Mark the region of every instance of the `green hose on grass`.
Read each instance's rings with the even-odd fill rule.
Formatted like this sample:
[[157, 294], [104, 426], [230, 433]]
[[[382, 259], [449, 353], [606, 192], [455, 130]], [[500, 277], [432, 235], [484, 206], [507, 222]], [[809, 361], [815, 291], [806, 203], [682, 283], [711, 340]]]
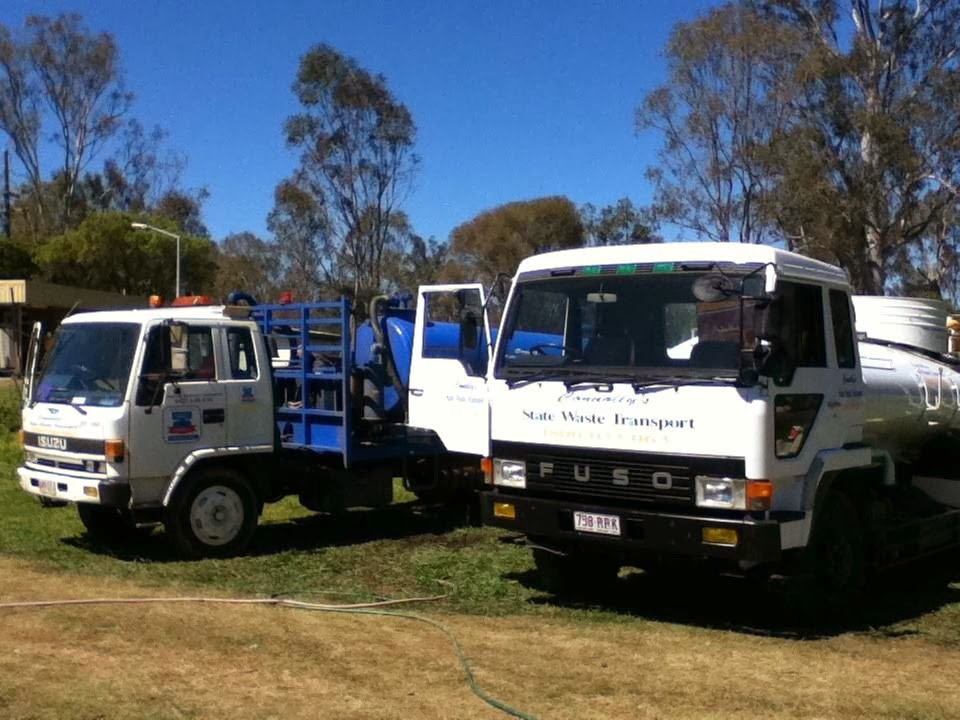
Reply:
[[425, 616], [383, 609], [388, 606], [441, 600], [450, 597], [446, 594], [432, 596], [383, 600], [371, 602], [340, 605], [312, 603], [282, 598], [226, 598], [192, 597], [118, 598], [104, 598], [11, 602], [0, 603], [0, 610], [35, 609], [81, 605], [125, 604], [160, 604], [181, 603], [269, 605], [309, 611], [380, 616], [411, 620], [427, 624], [442, 632], [449, 640], [464, 674], [468, 687], [480, 700], [503, 713], [522, 720], [538, 720], [533, 716], [513, 707], [489, 695], [478, 683], [463, 648], [451, 630], [441, 623]]
[[385, 616], [412, 620], [428, 624], [441, 631], [448, 639], [452, 646], [465, 675], [466, 682], [473, 693], [484, 702], [492, 707], [520, 720], [538, 720], [535, 716], [528, 714], [509, 705], [493, 697], [483, 690], [477, 682], [468, 659], [462, 647], [451, 630], [441, 623], [430, 618], [415, 614], [384, 610], [368, 609], [344, 609], [342, 610], [328, 610], [332, 612], [337, 612]]

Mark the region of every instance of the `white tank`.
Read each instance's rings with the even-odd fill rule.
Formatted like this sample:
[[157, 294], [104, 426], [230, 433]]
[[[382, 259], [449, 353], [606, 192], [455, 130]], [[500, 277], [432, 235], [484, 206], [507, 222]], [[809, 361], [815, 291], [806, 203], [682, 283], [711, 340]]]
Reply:
[[945, 303], [939, 300], [896, 297], [868, 296], [853, 296], [856, 319], [856, 330], [870, 338], [900, 343], [940, 353], [948, 353], [948, 340], [947, 323], [948, 309]]
[[925, 441], [950, 430], [960, 430], [960, 367], [906, 349], [861, 340], [859, 347], [863, 378], [865, 383], [864, 402], [865, 411], [864, 440], [873, 446], [887, 450], [897, 460], [909, 461], [915, 457]]

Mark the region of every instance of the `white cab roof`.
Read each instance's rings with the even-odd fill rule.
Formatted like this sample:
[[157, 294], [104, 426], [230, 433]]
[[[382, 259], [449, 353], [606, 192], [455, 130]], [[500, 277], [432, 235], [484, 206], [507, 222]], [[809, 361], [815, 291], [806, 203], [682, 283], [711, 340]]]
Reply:
[[620, 245], [564, 250], [536, 255], [521, 261], [517, 273], [546, 270], [557, 268], [634, 263], [689, 262], [711, 262], [741, 264], [762, 263], [772, 263], [777, 267], [779, 276], [798, 279], [813, 280], [824, 283], [847, 285], [848, 279], [845, 272], [839, 268], [824, 262], [766, 245], [700, 242], [672, 242], [632, 245]]
[[135, 309], [131, 310], [106, 310], [102, 311], [77, 313], [65, 319], [63, 323], [110, 322], [133, 322], [141, 324], [169, 319], [188, 321], [233, 322], [245, 320], [249, 322], [249, 318], [240, 318], [230, 317], [225, 311], [225, 305], [206, 306], [189, 306]]

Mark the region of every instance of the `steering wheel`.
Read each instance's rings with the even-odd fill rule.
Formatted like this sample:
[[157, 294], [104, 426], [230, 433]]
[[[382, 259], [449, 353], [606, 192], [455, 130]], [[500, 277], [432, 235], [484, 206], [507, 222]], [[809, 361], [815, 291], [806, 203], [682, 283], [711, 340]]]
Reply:
[[543, 355], [548, 355], [544, 351], [547, 349], [558, 349], [576, 357], [582, 357], [583, 353], [581, 349], [563, 344], [559, 343], [539, 343], [530, 347], [529, 350], [532, 354]]

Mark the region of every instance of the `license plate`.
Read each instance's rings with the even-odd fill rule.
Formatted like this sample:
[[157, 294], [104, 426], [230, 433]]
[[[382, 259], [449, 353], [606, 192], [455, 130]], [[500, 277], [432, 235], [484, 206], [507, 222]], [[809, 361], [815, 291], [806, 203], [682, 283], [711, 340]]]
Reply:
[[39, 479], [37, 487], [40, 494], [50, 497], [56, 497], [57, 493], [57, 483], [52, 480]]
[[599, 534], [617, 536], [621, 536], [620, 518], [617, 516], [602, 514], [574, 511], [574, 529], [578, 531]]

